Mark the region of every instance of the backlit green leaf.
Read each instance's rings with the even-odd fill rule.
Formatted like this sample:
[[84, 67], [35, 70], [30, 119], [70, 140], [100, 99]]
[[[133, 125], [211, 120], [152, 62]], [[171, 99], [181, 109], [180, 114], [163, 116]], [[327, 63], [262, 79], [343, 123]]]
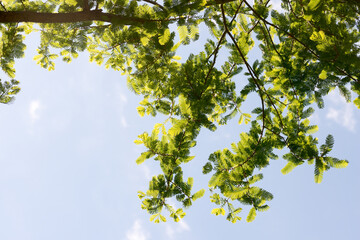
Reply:
[[161, 45], [165, 45], [170, 39], [170, 30], [168, 29], [166, 29], [163, 34], [163, 35], [159, 37], [159, 42]]
[[251, 208], [248, 215], [246, 220], [247, 222], [251, 222], [255, 219], [256, 215], [256, 211], [254, 207], [252, 208]]

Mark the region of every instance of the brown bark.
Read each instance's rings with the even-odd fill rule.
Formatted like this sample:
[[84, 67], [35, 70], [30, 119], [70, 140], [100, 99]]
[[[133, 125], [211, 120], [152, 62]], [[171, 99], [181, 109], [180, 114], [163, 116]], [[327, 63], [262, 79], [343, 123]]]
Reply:
[[[103, 13], [102, 10], [91, 10], [85, 9], [88, 7], [85, 0], [84, 11], [75, 12], [69, 13], [47, 13], [31, 11], [0, 11], [0, 23], [17, 23], [22, 22], [45, 23], [69, 23], [89, 21], [100, 21], [127, 25], [131, 25], [142, 24], [147, 22], [162, 21], [171, 21], [177, 19], [149, 19], [133, 17], [126, 16], [107, 13]], [[237, 1], [235, 0], [210, 0], [207, 5], [215, 5], [227, 3]]]
[[104, 13], [100, 10], [94, 10], [90, 11], [86, 11], [67, 13], [43, 13], [31, 11], [10, 11], [8, 12], [0, 11], [0, 22], [3, 23], [33, 22], [34, 23], [70, 23], [74, 22], [95, 21], [99, 21], [115, 23], [124, 24], [136, 24], [154, 21], [160, 21], [158, 20], [154, 20], [132, 17], [123, 16], [114, 14]]

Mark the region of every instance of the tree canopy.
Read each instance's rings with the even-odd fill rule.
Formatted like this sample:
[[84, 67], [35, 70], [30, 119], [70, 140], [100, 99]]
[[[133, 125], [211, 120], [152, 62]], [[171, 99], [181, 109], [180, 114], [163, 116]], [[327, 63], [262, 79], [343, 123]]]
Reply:
[[[270, 207], [266, 204], [274, 197], [269, 191], [256, 186], [257, 182], [263, 179], [262, 169], [270, 165], [270, 160], [278, 158], [276, 150], [285, 149], [282, 157], [287, 163], [281, 171], [286, 174], [305, 162], [313, 166], [315, 183], [321, 183], [324, 172], [332, 168], [344, 168], [349, 163], [330, 155], [335, 139], [330, 135], [321, 143], [313, 135], [318, 127], [310, 124], [309, 117], [313, 114], [315, 107], [324, 108], [324, 95], [337, 88], [348, 102], [352, 101], [351, 93], [356, 94], [353, 103], [360, 109], [360, 33], [360, 3], [356, 0], [282, 0], [282, 10], [272, 9], [272, 0], [161, 0], [1, 0], [0, 5], [1, 40], [0, 57], [1, 67], [10, 80], [0, 81], [0, 102], [9, 103], [19, 91], [19, 81], [15, 80], [14, 60], [23, 57], [26, 46], [24, 42], [26, 36], [32, 32], [39, 32], [41, 37], [35, 60], [41, 67], [51, 70], [55, 68], [54, 60], [58, 57], [69, 63], [83, 51], [89, 51], [90, 60], [126, 74], [129, 89], [144, 97], [137, 109], [141, 116], [163, 114], [166, 120], [155, 125], [153, 131], [141, 133], [135, 143], [143, 145], [146, 149], [136, 161], [139, 165], [149, 158], [157, 161], [163, 172], [152, 178], [147, 191], [137, 193], [142, 202], [141, 207], [151, 214], [151, 222], [167, 221], [162, 210], [167, 210], [171, 218], [178, 221], [186, 215], [182, 208], [176, 209], [167, 201], [174, 198], [186, 208], [205, 193], [204, 189], [192, 191], [193, 178], [184, 179], [182, 165], [194, 159], [190, 152], [202, 127], [213, 131], [235, 118], [239, 124], [249, 124], [248, 131], [241, 132], [239, 142], [229, 143], [229, 147], [212, 153], [201, 171], [205, 174], [211, 174], [208, 186], [211, 194], [210, 199], [215, 206], [211, 213], [225, 216], [231, 223], [240, 220], [241, 204], [252, 206], [245, 220], [253, 221], [258, 211], [265, 211]], [[182, 61], [180, 48], [199, 40], [200, 29], [207, 28], [209, 33], [202, 47]], [[243, 112], [246, 105], [254, 106], [254, 98], [256, 107], [250, 112]]]

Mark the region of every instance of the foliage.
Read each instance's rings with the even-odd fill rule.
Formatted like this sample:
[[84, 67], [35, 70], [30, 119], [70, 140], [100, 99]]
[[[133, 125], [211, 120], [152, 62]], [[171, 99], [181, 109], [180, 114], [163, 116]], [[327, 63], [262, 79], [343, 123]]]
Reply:
[[[329, 134], [324, 144], [318, 147], [318, 139], [312, 135], [318, 128], [310, 124], [309, 118], [314, 111], [314, 103], [320, 108], [324, 107], [323, 97], [337, 87], [347, 101], [351, 101], [351, 92], [356, 94], [355, 105], [360, 109], [360, 61], [359, 57], [360, 5], [356, 0], [339, 1], [331, 0], [282, 0], [282, 11], [271, 9], [272, 1], [256, 0], [252, 3], [244, 0], [89, 0], [49, 0], [44, 3], [38, 0], [2, 0], [0, 13], [1, 47], [1, 68], [10, 78], [14, 78], [14, 60], [24, 55], [24, 36], [34, 31], [40, 32], [41, 40], [35, 61], [48, 70], [54, 70], [54, 59], [60, 57], [66, 62], [70, 62], [86, 49], [90, 54], [90, 60], [126, 74], [129, 88], [144, 97], [137, 109], [141, 116], [162, 114], [167, 116], [165, 122], [156, 124], [152, 132], [140, 134], [135, 143], [144, 145], [146, 149], [136, 161], [139, 165], [147, 159], [153, 159], [159, 163], [163, 173], [153, 177], [146, 192], [139, 191], [139, 197], [142, 201], [141, 207], [151, 214], [150, 221], [167, 221], [161, 210], [166, 209], [174, 220], [178, 221], [185, 216], [182, 208], [176, 209], [169, 204], [169, 199], [174, 198], [186, 208], [191, 206], [195, 200], [203, 196], [206, 190], [192, 191], [194, 178], [183, 179], [182, 165], [192, 160], [191, 150], [202, 127], [214, 131], [238, 115], [240, 124], [249, 124], [249, 131], [240, 133], [240, 141], [231, 144], [231, 149], [218, 150], [211, 154], [203, 169], [204, 174], [212, 174], [209, 181], [210, 199], [217, 206], [210, 213], [217, 215], [226, 215], [227, 220], [234, 222], [241, 219], [238, 215], [243, 209], [233, 204], [251, 205], [246, 221], [253, 221], [258, 211], [265, 211], [270, 207], [266, 204], [274, 197], [271, 193], [254, 185], [264, 177], [260, 171], [270, 164], [270, 160], [278, 158], [273, 150], [286, 149], [283, 159], [287, 161], [281, 173], [286, 174], [305, 162], [314, 165], [315, 182], [320, 183], [326, 170], [346, 167], [348, 162], [329, 155], [334, 145], [334, 138]], [[188, 45], [200, 38], [199, 29], [206, 26], [210, 34], [201, 50], [180, 61], [181, 56], [176, 55], [180, 46]], [[7, 103], [14, 94], [18, 92], [17, 81], [13, 80], [1, 84], [1, 102]], [[249, 95], [257, 97], [259, 103], [250, 114], [241, 111]], [[261, 51], [261, 57], [256, 60], [249, 60], [254, 51]]]

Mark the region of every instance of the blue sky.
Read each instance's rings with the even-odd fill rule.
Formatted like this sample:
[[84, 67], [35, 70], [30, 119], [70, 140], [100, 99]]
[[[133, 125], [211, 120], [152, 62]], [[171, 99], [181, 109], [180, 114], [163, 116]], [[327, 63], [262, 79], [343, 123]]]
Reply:
[[[171, 222], [156, 224], [149, 222], [149, 215], [140, 208], [137, 191], [146, 190], [150, 177], [159, 172], [156, 163], [150, 160], [139, 166], [134, 161], [144, 148], [133, 143], [137, 136], [145, 131], [150, 131], [155, 123], [162, 118], [139, 117], [135, 109], [141, 99], [126, 88], [126, 78], [119, 73], [89, 62], [85, 53], [68, 65], [57, 60], [56, 70], [50, 73], [36, 65], [32, 58], [35, 54], [36, 38], [31, 35], [26, 57], [17, 62], [17, 79], [21, 81], [21, 91], [12, 105], [0, 105], [0, 240], [7, 240], [83, 240], [99, 240], [204, 239], [232, 238], [243, 239], [325, 239], [357, 239], [360, 234], [360, 209], [358, 205], [360, 194], [359, 155], [360, 111], [351, 104], [347, 104], [335, 91], [326, 98], [326, 108], [315, 112], [311, 122], [320, 126], [317, 135], [322, 143], [329, 132], [335, 136], [334, 155], [350, 162], [347, 169], [335, 169], [325, 173], [323, 183], [314, 184], [313, 167], [305, 164], [284, 177], [279, 170], [287, 163], [281, 159], [274, 161], [264, 171], [264, 180], [259, 184], [274, 194], [274, 200], [270, 202], [270, 210], [259, 214], [253, 223], [240, 222], [233, 225], [224, 219], [210, 214], [212, 207], [207, 194], [186, 211], [187, 215], [182, 222], [176, 224]], [[236, 124], [236, 119], [234, 124], [220, 128], [214, 134], [203, 129], [193, 152], [196, 157], [188, 166], [184, 166], [185, 175], [195, 177], [195, 189], [206, 188], [209, 176], [201, 174], [201, 169], [211, 152], [228, 146], [239, 138], [239, 133], [245, 128]], [[245, 220], [248, 208], [241, 215]]]

